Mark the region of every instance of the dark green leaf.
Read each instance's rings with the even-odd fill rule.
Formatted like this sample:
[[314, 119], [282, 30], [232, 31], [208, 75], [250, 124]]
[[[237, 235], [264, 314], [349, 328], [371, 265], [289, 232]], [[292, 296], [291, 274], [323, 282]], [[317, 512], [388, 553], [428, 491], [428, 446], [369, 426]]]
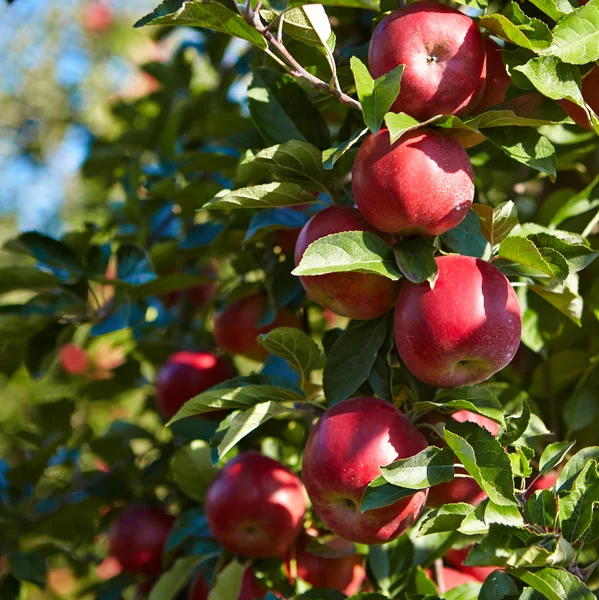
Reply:
[[504, 240], [518, 223], [517, 207], [511, 200], [500, 204], [494, 208], [488, 205], [477, 204], [473, 204], [472, 210], [478, 214], [481, 222], [481, 231], [484, 236], [491, 245], [493, 247]]
[[491, 524], [500, 524], [513, 527], [521, 527], [525, 525], [519, 510], [517, 506], [499, 506], [487, 499], [480, 504], [464, 518], [459, 527], [458, 531], [466, 535], [478, 535], [487, 534]]
[[175, 26], [185, 26], [207, 28], [241, 38], [263, 49], [268, 47], [264, 37], [252, 26], [245, 21], [239, 13], [232, 10], [222, 3], [209, 0], [166, 0], [151, 13], [137, 22], [134, 26], [139, 27], [150, 25]]
[[306, 191], [298, 184], [284, 182], [286, 183], [271, 183], [252, 186], [235, 190], [223, 190], [202, 207], [208, 210], [235, 209], [242, 208], [249, 209], [281, 207], [318, 202], [313, 194]]
[[438, 270], [434, 256], [435, 248], [433, 238], [417, 237], [408, 238], [400, 238], [397, 243], [393, 246], [393, 251], [398, 267], [403, 274], [410, 282], [419, 284], [428, 281], [432, 290], [433, 289], [438, 275]]
[[560, 464], [564, 459], [570, 450], [575, 444], [575, 442], [556, 442], [547, 446], [542, 453], [539, 463], [539, 473], [542, 474], [549, 472]]
[[441, 240], [453, 251], [463, 255], [489, 259], [491, 255], [491, 249], [489, 244], [481, 232], [481, 224], [479, 216], [471, 209], [463, 221], [459, 225], [445, 233], [441, 235]]
[[212, 466], [210, 449], [206, 443], [200, 440], [195, 440], [190, 446], [186, 446], [178, 450], [172, 459], [171, 470], [176, 483], [183, 492], [194, 501], [202, 503], [209, 484], [216, 473], [216, 471]]
[[413, 495], [416, 491], [414, 489], [404, 488], [387, 483], [383, 477], [379, 476], [374, 479], [365, 490], [361, 500], [360, 509], [363, 513], [373, 510], [390, 506], [399, 500]]
[[372, 368], [378, 352], [385, 340], [387, 329], [387, 320], [384, 316], [377, 319], [360, 322], [347, 330], [337, 339], [328, 356], [323, 375], [323, 387], [325, 395], [329, 404], [334, 404], [349, 397], [367, 378]]
[[261, 239], [273, 231], [284, 229], [298, 229], [304, 226], [310, 218], [307, 214], [296, 210], [283, 208], [273, 208], [264, 210], [256, 213], [249, 224], [244, 241], [255, 241]]
[[459, 528], [465, 517], [473, 511], [474, 507], [467, 503], [450, 503], [428, 513], [422, 523], [418, 534], [419, 536], [445, 532], [455, 532]]
[[582, 244], [572, 244], [550, 234], [541, 232], [541, 233], [529, 235], [528, 238], [539, 248], [549, 248], [558, 252], [563, 256], [572, 272], [576, 272], [586, 268], [589, 264], [595, 260], [599, 253]]
[[137, 245], [129, 244], [122, 244], [117, 251], [117, 280], [133, 286], [140, 286], [149, 283], [157, 278], [149, 255], [146, 250]]
[[322, 150], [330, 147], [330, 135], [325, 121], [306, 93], [295, 81], [293, 77], [264, 69], [258, 69], [253, 72], [252, 82], [248, 90], [249, 107], [252, 118], [260, 132], [268, 144], [277, 144], [295, 140], [307, 142]]
[[556, 488], [559, 493], [569, 491], [572, 487], [575, 480], [589, 462], [594, 460], [599, 462], [599, 446], [590, 446], [582, 449], [569, 459], [560, 472], [556, 484]]
[[517, 504], [514, 494], [514, 486], [510, 460], [507, 454], [496, 438], [485, 429], [471, 423], [463, 423], [451, 421], [445, 425], [444, 438], [468, 472], [476, 481], [494, 503], [503, 506], [512, 506]]
[[553, 527], [557, 512], [557, 500], [555, 492], [548, 489], [535, 491], [526, 502], [523, 513], [524, 517], [529, 523], [543, 527]]
[[382, 476], [387, 482], [399, 487], [404, 487], [415, 490], [427, 488], [445, 482], [451, 481], [454, 476], [454, 467], [455, 457], [452, 451], [447, 448], [440, 449], [434, 446], [430, 446], [412, 457], [397, 460], [386, 466], [381, 467]]
[[483, 583], [479, 595], [479, 600], [507, 600], [518, 595], [518, 588], [512, 578], [507, 574], [501, 571], [495, 571], [488, 575]]
[[[561, 268], [547, 261], [555, 258], [548, 255], [544, 257], [532, 241], [527, 238], [516, 236], [512, 236], [507, 238], [500, 244], [498, 256], [506, 259], [535, 269], [563, 283], [568, 274], [568, 268], [564, 258]], [[564, 264], [566, 272], [563, 272]]]
[[7, 267], [0, 269], [0, 293], [10, 292], [16, 290], [25, 290], [29, 289], [39, 291], [57, 288], [60, 284], [60, 280], [53, 274], [38, 269], [34, 267], [22, 265], [23, 266]]
[[529, 405], [525, 399], [522, 399], [521, 403], [518, 409], [505, 418], [505, 426], [498, 436], [498, 440], [501, 445], [506, 446], [512, 444], [516, 441], [523, 435], [527, 428], [529, 423], [531, 414]]
[[333, 147], [323, 151], [322, 155], [323, 165], [325, 170], [331, 170], [337, 161], [369, 131], [368, 128], [355, 132], [350, 139], [344, 142], [335, 144]]
[[197, 567], [205, 560], [204, 556], [191, 555], [180, 558], [179, 557], [172, 567], [161, 575], [157, 582], [152, 588], [149, 598], [149, 600], [174, 600], [178, 594], [187, 584], [191, 579]]

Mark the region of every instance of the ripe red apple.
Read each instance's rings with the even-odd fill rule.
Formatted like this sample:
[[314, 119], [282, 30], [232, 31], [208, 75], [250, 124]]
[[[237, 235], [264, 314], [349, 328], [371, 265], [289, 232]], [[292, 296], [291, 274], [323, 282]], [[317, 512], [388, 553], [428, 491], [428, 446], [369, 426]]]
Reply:
[[360, 502], [367, 485], [381, 473], [380, 468], [398, 459], [412, 456], [423, 450], [428, 444], [421, 434], [400, 411], [391, 404], [381, 399], [365, 397], [346, 400], [335, 405], [322, 416], [311, 433], [304, 451], [302, 477], [315, 512], [330, 530], [345, 540], [368, 544], [380, 544], [396, 538], [412, 525], [418, 516], [426, 500], [427, 490], [418, 491], [411, 496], [399, 500], [390, 506], [362, 513], [360, 509]]
[[394, 11], [379, 23], [371, 39], [369, 53], [369, 67], [373, 77], [378, 78], [401, 64], [405, 65], [399, 95], [392, 107], [393, 112], [404, 112], [421, 121], [440, 114], [464, 114], [477, 103], [483, 93], [485, 82], [485, 53], [483, 39], [474, 21], [466, 15], [438, 2], [420, 1]]
[[481, 582], [485, 581], [489, 574], [497, 570], [504, 570], [499, 567], [485, 567], [467, 566], [463, 564], [472, 546], [467, 547], [462, 549], [450, 549], [445, 556], [445, 560], [453, 567], [464, 573], [469, 575]]
[[114, 18], [112, 10], [108, 4], [103, 0], [96, 0], [86, 5], [83, 14], [83, 27], [90, 33], [101, 35], [107, 33], [112, 27], [114, 22]]
[[474, 109], [473, 114], [479, 114], [494, 106], [498, 105], [504, 101], [506, 92], [510, 84], [510, 78], [505, 68], [501, 53], [501, 47], [494, 41], [490, 38], [485, 38], [486, 66], [486, 77], [484, 93]]
[[158, 508], [144, 505], [128, 506], [112, 525], [109, 534], [109, 554], [117, 559], [125, 572], [144, 574], [150, 576], [158, 575], [162, 570], [162, 554], [167, 539], [174, 522], [174, 518]]
[[357, 206], [366, 220], [380, 231], [401, 235], [439, 235], [458, 225], [466, 216], [474, 197], [474, 181], [472, 165], [463, 147], [452, 137], [424, 127], [404, 135], [391, 146], [388, 130], [382, 130], [376, 135], [369, 135], [361, 146], [353, 165], [352, 186]]
[[[596, 114], [599, 114], [599, 67], [594, 67], [583, 79], [581, 89], [584, 100]], [[592, 126], [586, 114], [582, 108], [568, 100], [560, 100], [559, 103], [569, 116], [580, 126], [588, 130], [592, 130]]]
[[189, 399], [224, 381], [235, 377], [236, 373], [235, 369], [229, 360], [215, 355], [209, 352], [193, 352], [183, 351], [173, 354], [159, 370], [156, 381], [156, 404], [164, 419], [171, 419]]
[[[236, 600], [254, 600], [260, 598], [264, 598], [267, 592], [266, 588], [257, 580], [251, 568], [246, 568], [243, 576], [242, 585]], [[208, 600], [209, 596], [210, 590], [202, 574], [199, 574], [194, 580], [190, 588], [188, 596], [188, 600]]]
[[208, 487], [205, 502], [205, 511], [209, 527], [216, 540], [228, 551], [250, 557], [282, 556], [294, 541], [301, 529], [306, 506], [305, 492], [301, 480], [280, 463], [256, 452], [246, 452], [230, 461]]
[[217, 343], [222, 349], [231, 354], [238, 354], [261, 362], [268, 356], [268, 352], [256, 342], [257, 336], [269, 332], [278, 327], [299, 327], [300, 323], [296, 316], [287, 309], [283, 309], [278, 312], [273, 322], [265, 326], [258, 326], [266, 301], [266, 297], [263, 293], [244, 297], [226, 307], [216, 316], [213, 334]]
[[461, 585], [471, 583], [480, 584], [480, 580], [465, 572], [444, 565], [441, 570], [441, 577], [442, 581], [438, 580], [430, 568], [427, 572], [429, 576], [434, 579], [440, 592], [443, 593], [453, 589]]
[[295, 566], [297, 577], [315, 587], [336, 589], [348, 596], [356, 594], [360, 589], [365, 579], [364, 556], [354, 553], [353, 544], [340, 538], [334, 538], [325, 545], [335, 550], [348, 552], [345, 554], [329, 558], [311, 553], [306, 549], [311, 537], [303, 534], [296, 542], [294, 552], [290, 552], [286, 559], [285, 570], [292, 583], [290, 563], [292, 554], [296, 562]]
[[92, 367], [90, 358], [88, 352], [83, 348], [72, 343], [67, 343], [60, 348], [59, 357], [61, 365], [64, 371], [72, 375], [83, 375], [89, 373]]
[[504, 367], [512, 360], [519, 346], [522, 320], [517, 296], [507, 278], [491, 264], [477, 258], [455, 255], [435, 258], [439, 271], [436, 283], [432, 291], [428, 283], [418, 284], [404, 283], [400, 292], [395, 313], [394, 332], [397, 349], [406, 367], [419, 379], [434, 387], [454, 387], [482, 382]]
[[[300, 280], [308, 295], [322, 306], [339, 315], [361, 320], [365, 320], [375, 318], [389, 311], [395, 302], [399, 289], [398, 283], [379, 275], [354, 272], [342, 272], [313, 276], [301, 276]], [[348, 231], [366, 231], [378, 235], [388, 243], [392, 243], [390, 237], [381, 234], [365, 220], [356, 208], [335, 206], [316, 213], [301, 230], [295, 250], [295, 263], [297, 267], [309, 245], [315, 241], [328, 235]]]
[[[439, 484], [430, 488], [426, 504], [432, 508], [437, 508], [446, 504], [462, 502], [476, 506], [488, 496], [473, 479], [469, 478], [456, 477], [452, 481]], [[450, 415], [443, 415], [434, 412], [425, 415], [420, 422], [434, 424], [451, 419], [458, 422], [472, 422], [489, 431], [493, 436], [497, 436], [500, 428], [499, 424], [492, 420], [479, 414], [464, 410], [460, 410]], [[429, 428], [423, 428], [423, 434], [430, 444], [438, 446], [445, 446], [445, 442]], [[467, 470], [460, 466], [455, 469], [457, 474], [467, 474]]]

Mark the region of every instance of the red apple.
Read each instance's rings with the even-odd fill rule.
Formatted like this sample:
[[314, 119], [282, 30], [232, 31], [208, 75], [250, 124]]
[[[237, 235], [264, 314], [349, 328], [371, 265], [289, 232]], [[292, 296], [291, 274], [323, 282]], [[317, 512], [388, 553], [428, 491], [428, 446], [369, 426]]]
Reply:
[[454, 567], [460, 571], [475, 578], [481, 582], [485, 581], [489, 574], [497, 570], [504, 570], [499, 567], [485, 567], [467, 566], [463, 564], [472, 546], [461, 549], [450, 549], [445, 556], [445, 560], [453, 567]]
[[400, 65], [405, 65], [399, 95], [392, 107], [393, 112], [404, 112], [421, 121], [442, 114], [464, 114], [477, 103], [483, 93], [485, 81], [485, 53], [483, 39], [474, 21], [469, 17], [443, 4], [436, 2], [420, 1], [394, 11], [379, 23], [371, 39], [369, 53], [369, 66], [373, 77], [378, 78]]
[[144, 574], [150, 576], [158, 575], [162, 570], [162, 557], [165, 544], [174, 522], [174, 518], [158, 508], [144, 505], [128, 506], [112, 525], [109, 534], [109, 549], [110, 555], [118, 560], [125, 572]]
[[235, 377], [236, 371], [228, 359], [220, 357], [208, 352], [194, 352], [182, 351], [172, 355], [159, 371], [156, 380], [156, 404], [164, 419], [171, 419], [189, 399], [224, 381]]
[[[174, 305], [182, 298], [187, 298], [197, 311], [201, 311], [208, 307], [215, 296], [218, 287], [216, 281], [210, 281], [187, 290], [171, 292], [165, 296], [165, 303], [168, 308]], [[198, 270], [198, 275], [205, 275], [213, 279], [217, 278], [217, 272], [213, 265], [208, 264]]]
[[501, 53], [501, 48], [496, 42], [489, 38], [485, 38], [486, 66], [486, 79], [484, 92], [481, 98], [475, 107], [473, 114], [479, 114], [494, 106], [498, 105], [504, 101], [506, 92], [510, 84], [510, 78], [505, 68]]
[[352, 185], [357, 206], [366, 220], [380, 231], [401, 235], [439, 235], [458, 225], [466, 216], [474, 197], [474, 182], [472, 166], [464, 148], [452, 137], [426, 128], [422, 128], [404, 135], [391, 146], [388, 130], [382, 130], [376, 135], [369, 135], [361, 146], [353, 166]]
[[83, 375], [89, 373], [92, 367], [88, 352], [84, 349], [72, 343], [67, 343], [60, 348], [59, 357], [61, 365], [64, 371], [72, 375]]
[[[462, 502], [476, 506], [488, 496], [472, 478], [455, 477], [452, 481], [439, 484], [430, 488], [426, 505], [432, 508], [437, 508], [446, 504]], [[450, 415], [442, 415], [438, 413], [429, 413], [422, 418], [420, 422], [435, 424], [451, 419], [458, 422], [472, 422], [489, 431], [493, 436], [497, 436], [500, 428], [499, 424], [492, 420], [479, 414], [464, 410], [460, 410]], [[444, 446], [445, 442], [429, 429], [429, 427], [422, 430], [423, 434], [430, 443], [437, 446]], [[467, 474], [466, 470], [460, 466], [456, 466], [456, 474]]]
[[432, 386], [441, 387], [454, 387], [482, 382], [504, 367], [512, 360], [519, 346], [522, 321], [518, 299], [508, 279], [492, 265], [482, 260], [467, 256], [450, 255], [435, 258], [439, 271], [435, 287], [431, 289], [428, 282], [421, 284], [404, 283], [399, 296], [395, 313], [394, 332], [397, 349], [404, 364], [419, 379]]
[[86, 4], [83, 14], [83, 27], [90, 33], [102, 35], [106, 33], [112, 28], [114, 21], [113, 12], [109, 5], [103, 0], [95, 0]]
[[[301, 276], [300, 280], [308, 295], [322, 306], [339, 315], [361, 320], [376, 318], [389, 311], [395, 302], [399, 289], [398, 283], [379, 275], [354, 272], [342, 272], [313, 276]], [[388, 243], [391, 243], [390, 236], [383, 236], [366, 221], [356, 208], [336, 206], [326, 209], [314, 215], [302, 229], [295, 250], [295, 264], [298, 265], [308, 246], [315, 241], [328, 235], [348, 231], [366, 231], [378, 235]]]
[[217, 343], [222, 349], [231, 354], [238, 354], [261, 362], [268, 356], [268, 352], [256, 342], [257, 336], [269, 332], [278, 327], [299, 327], [300, 323], [296, 316], [287, 309], [283, 309], [278, 312], [273, 322], [265, 326], [258, 326], [266, 301], [266, 296], [261, 294], [244, 297], [226, 307], [216, 316], [213, 334]]
[[[242, 585], [236, 600], [254, 600], [260, 598], [264, 598], [267, 592], [266, 588], [257, 580], [251, 568], [246, 568], [243, 576]], [[210, 590], [202, 574], [199, 574], [194, 580], [190, 588], [188, 596], [188, 600], [208, 600], [209, 596]]]
[[425, 439], [403, 414], [391, 404], [381, 399], [365, 397], [347, 400], [334, 405], [320, 419], [311, 433], [304, 451], [302, 476], [315, 512], [330, 530], [345, 540], [368, 544], [380, 544], [396, 538], [412, 525], [418, 516], [426, 500], [427, 490], [419, 491], [386, 507], [362, 513], [360, 509], [360, 502], [367, 485], [381, 473], [380, 468], [398, 459], [412, 456], [423, 450], [428, 445]]
[[[599, 115], [599, 67], [595, 67], [583, 78], [581, 89], [584, 100], [595, 113]], [[570, 101], [566, 100], [560, 100], [559, 103], [569, 116], [580, 126], [588, 130], [592, 130], [592, 126], [585, 112], [582, 108]]]
[[427, 571], [429, 576], [434, 579], [440, 592], [443, 593], [453, 589], [461, 585], [471, 583], [480, 584], [480, 580], [465, 572], [449, 567], [443, 566], [441, 570], [441, 580], [437, 580], [435, 574], [430, 570]]
[[266, 557], [283, 555], [294, 541], [301, 529], [306, 506], [305, 492], [301, 481], [283, 465], [257, 452], [246, 452], [231, 460], [211, 483], [206, 495], [205, 504], [206, 517], [213, 536], [228, 551], [248, 557]]
[[[297, 577], [315, 587], [339, 590], [348, 596], [356, 594], [360, 589], [365, 579], [364, 556], [354, 553], [353, 544], [336, 537], [325, 545], [335, 550], [348, 552], [345, 554], [329, 558], [311, 553], [307, 549], [311, 536], [303, 535], [296, 541], [294, 556], [296, 562], [295, 567]], [[290, 552], [286, 560], [285, 567], [286, 573], [290, 576], [290, 566], [292, 553]], [[289, 580], [293, 583], [291, 576]]]
[[279, 246], [283, 254], [290, 255], [294, 253], [300, 231], [300, 229], [278, 229], [275, 234], [275, 245]]

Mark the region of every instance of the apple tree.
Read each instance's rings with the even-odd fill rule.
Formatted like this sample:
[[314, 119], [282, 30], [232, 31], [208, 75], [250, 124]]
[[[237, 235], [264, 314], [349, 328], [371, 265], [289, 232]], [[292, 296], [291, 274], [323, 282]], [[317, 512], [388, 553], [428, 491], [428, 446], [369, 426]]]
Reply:
[[[0, 600], [47, 598], [194, 600], [258, 599], [354, 600], [587, 600], [599, 592], [599, 321], [599, 161], [599, 0], [412, 2], [328, 0], [321, 4], [279, 0], [167, 0], [136, 22], [161, 40], [172, 36], [175, 49], [168, 61], [143, 66], [158, 83], [143, 97], [116, 99], [111, 108], [119, 129], [94, 142], [82, 174], [103, 189], [105, 211], [59, 239], [24, 230], [4, 245], [14, 261], [0, 269], [0, 360], [3, 375], [0, 408]], [[52, 573], [69, 572], [74, 585], [58, 587]], [[195, 27], [199, 37], [176, 36]]]

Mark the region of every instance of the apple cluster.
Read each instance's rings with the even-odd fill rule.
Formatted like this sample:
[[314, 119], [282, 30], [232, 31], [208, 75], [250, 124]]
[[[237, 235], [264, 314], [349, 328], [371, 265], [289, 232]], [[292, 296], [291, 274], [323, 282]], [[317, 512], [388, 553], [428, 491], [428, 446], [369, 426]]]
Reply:
[[[248, 558], [279, 557], [289, 580], [301, 579], [314, 586], [335, 588], [351, 596], [363, 586], [366, 576], [363, 557], [355, 552], [353, 544], [381, 544], [397, 538], [414, 523], [426, 506], [434, 508], [450, 502], [479, 503], [487, 496], [474, 480], [465, 476], [404, 497], [389, 506], [362, 512], [359, 504], [367, 487], [381, 472], [380, 467], [421, 452], [430, 445], [444, 446], [435, 426], [449, 420], [474, 422], [496, 437], [500, 425], [485, 417], [463, 410], [451, 413], [427, 413], [416, 424], [390, 402], [374, 397], [354, 397], [331, 406], [315, 424], [304, 449], [301, 478], [280, 463], [256, 452], [245, 452], [228, 462], [209, 486], [205, 501], [205, 514], [212, 534], [226, 552]], [[336, 314], [358, 320], [374, 319], [394, 309], [394, 338], [401, 362], [413, 375], [430, 386], [445, 388], [481, 383], [507, 365], [518, 350], [522, 326], [518, 299], [508, 279], [491, 263], [473, 257], [441, 253], [435, 259], [438, 271], [435, 283], [397, 282], [373, 273], [339, 272], [299, 278], [310, 299]], [[387, 129], [368, 136], [357, 154], [353, 168], [352, 183], [356, 206], [332, 206], [314, 214], [295, 238], [294, 234], [278, 240], [283, 252], [293, 254], [297, 266], [312, 242], [329, 235], [349, 231], [370, 232], [392, 247], [399, 236], [438, 236], [459, 225], [470, 209], [475, 195], [473, 169], [466, 151], [456, 138], [429, 127], [420, 127], [392, 143]], [[392, 108], [424, 122], [440, 114], [475, 114], [503, 101], [509, 81], [496, 43], [482, 36], [472, 18], [444, 5], [424, 0], [394, 11], [379, 23], [370, 42], [369, 64], [373, 77], [379, 77], [400, 65], [405, 65], [400, 93]], [[160, 571], [162, 552], [173, 518], [152, 507], [136, 506], [128, 508], [112, 526], [110, 550], [127, 571], [155, 577]], [[158, 372], [156, 404], [164, 419], [172, 418], [187, 400], [236, 375], [232, 362], [211, 352], [177, 352]], [[259, 325], [268, 299], [261, 293], [243, 296], [215, 316], [213, 337], [222, 351], [262, 362], [268, 352], [256, 342], [256, 337], [278, 327], [300, 327], [297, 315], [283, 308], [267, 326]], [[431, 576], [442, 577], [445, 590], [465, 582], [485, 580], [488, 570], [466, 572], [462, 565], [464, 552], [446, 556], [449, 566]], [[310, 543], [323, 532], [303, 528], [308, 499], [315, 514], [331, 534], [326, 543], [337, 552], [333, 559], [310, 552]], [[267, 591], [248, 567], [239, 594], [240, 599], [264, 597]], [[201, 573], [190, 588], [189, 600], [208, 599], [209, 586]], [[214, 292], [212, 287], [200, 294], [202, 303]], [[458, 464], [457, 474], [466, 473]]]

